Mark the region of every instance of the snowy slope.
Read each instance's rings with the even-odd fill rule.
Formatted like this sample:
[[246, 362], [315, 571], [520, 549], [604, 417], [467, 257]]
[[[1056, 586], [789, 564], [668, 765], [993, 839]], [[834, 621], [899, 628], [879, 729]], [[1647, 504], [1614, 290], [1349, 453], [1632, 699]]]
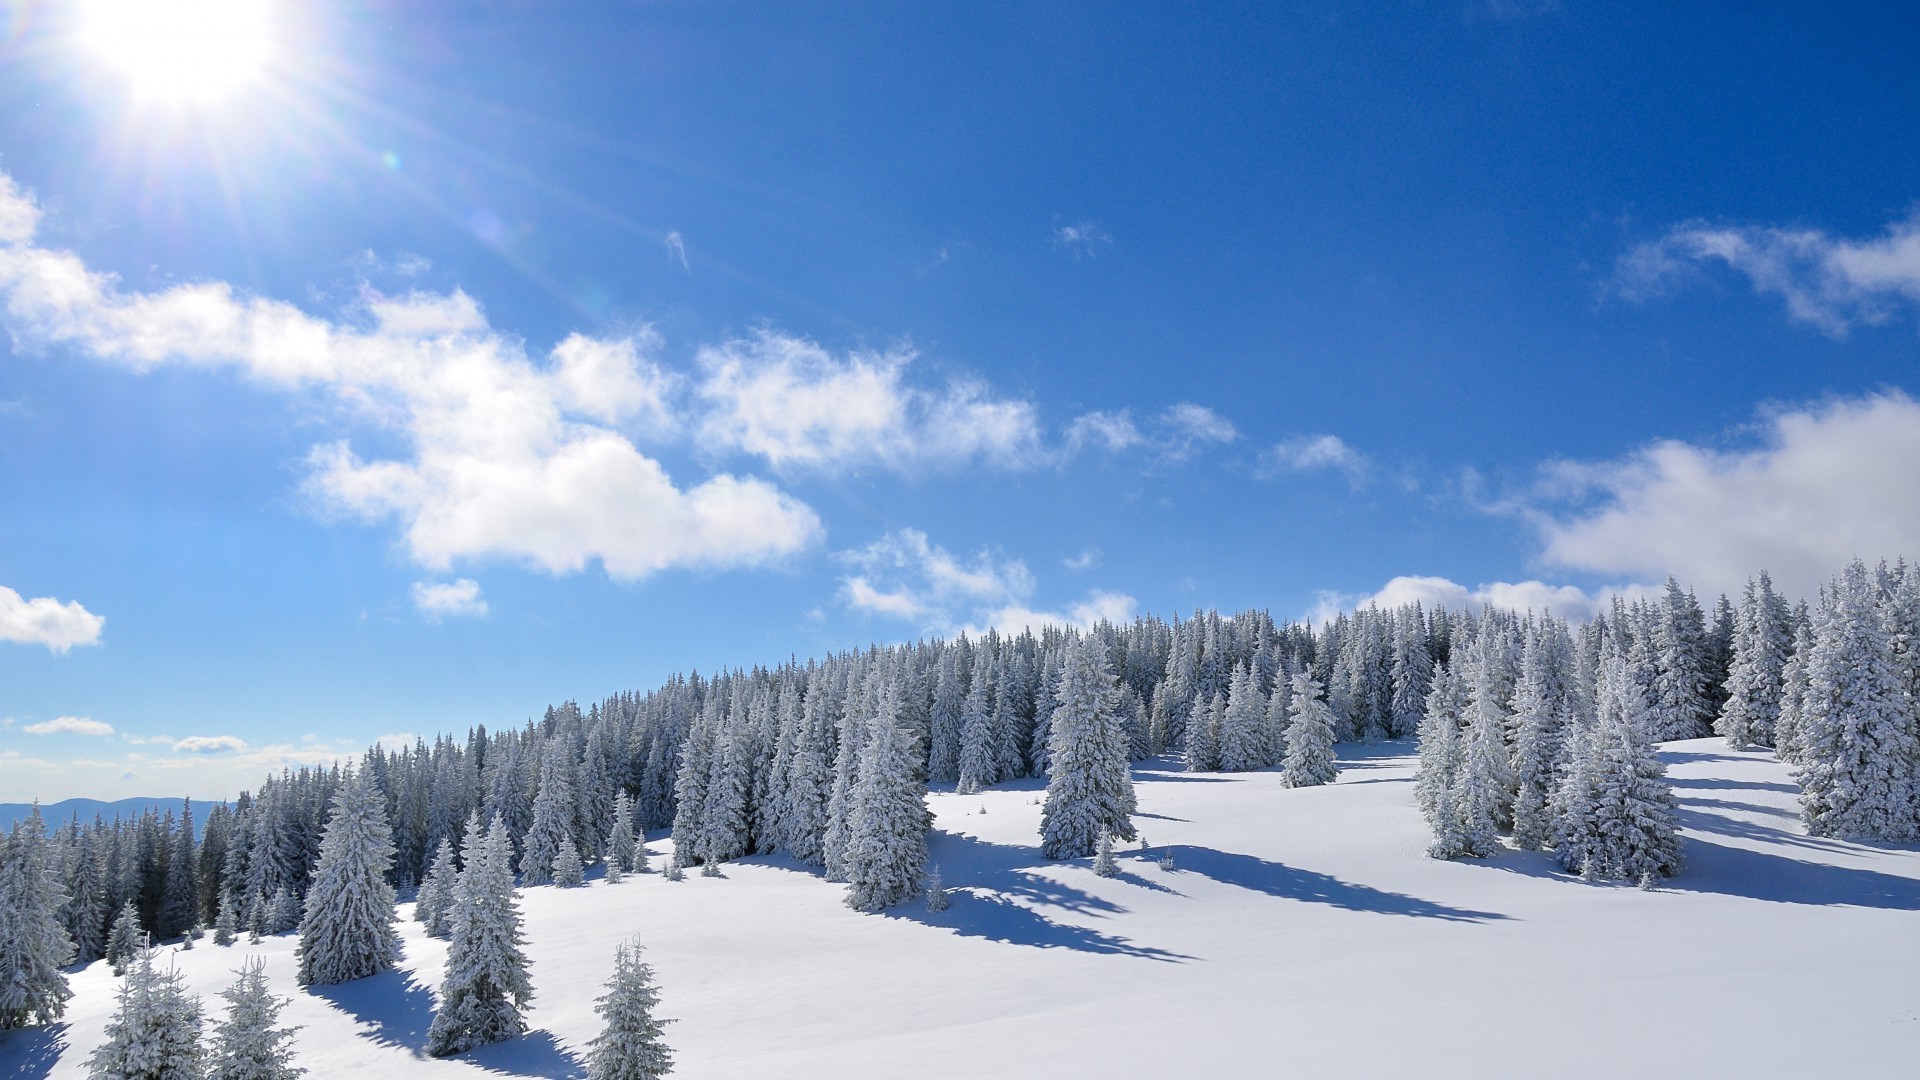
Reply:
[[[641, 876], [575, 890], [528, 888], [523, 895], [537, 997], [530, 1036], [445, 1062], [420, 1057], [446, 947], [406, 924], [406, 971], [309, 994], [293, 985], [292, 937], [177, 954], [177, 965], [212, 1006], [246, 951], [264, 954], [313, 1077], [584, 1076], [583, 1049], [598, 1027], [591, 1009], [622, 936], [641, 931], [659, 977], [681, 1076], [697, 1077], [1226, 1076], [1231, 1075], [1614, 1076], [1651, 1067], [1670, 1076], [1909, 1076], [1920, 1048], [1920, 852], [1806, 838], [1794, 818], [1794, 788], [1783, 765], [1703, 739], [1663, 748], [1683, 806], [1688, 868], [1659, 892], [1584, 884], [1554, 872], [1546, 856], [1514, 852], [1486, 863], [1440, 863], [1422, 856], [1427, 837], [1412, 804], [1410, 746], [1342, 747], [1344, 772], [1332, 787], [1285, 790], [1273, 773], [1189, 776], [1152, 762], [1135, 771], [1150, 854], [1128, 852], [1120, 879], [1097, 879], [1086, 861], [1051, 865], [1037, 857], [1038, 786], [1025, 785], [964, 797], [937, 792], [933, 856], [956, 895], [951, 910], [930, 916], [917, 904], [866, 917], [841, 907], [841, 889], [774, 859], [728, 864], [724, 878]], [[98, 963], [74, 976], [75, 997], [64, 1029], [16, 1034], [0, 1046], [0, 1076], [80, 1077], [112, 1006], [113, 978]], [[1170, 846], [1172, 871], [1155, 861]]]

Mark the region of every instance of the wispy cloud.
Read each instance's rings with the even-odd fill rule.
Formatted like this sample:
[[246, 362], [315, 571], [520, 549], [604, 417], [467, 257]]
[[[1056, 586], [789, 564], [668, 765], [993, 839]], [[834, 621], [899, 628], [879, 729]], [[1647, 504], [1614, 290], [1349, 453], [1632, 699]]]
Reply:
[[1083, 571], [1092, 568], [1098, 564], [1101, 554], [1098, 548], [1090, 548], [1063, 560], [1063, 564], [1068, 570]]
[[77, 601], [61, 601], [48, 597], [27, 599], [11, 588], [0, 586], [0, 641], [44, 646], [54, 653], [63, 654], [76, 645], [90, 645], [98, 643], [105, 621], [103, 617], [93, 614]]
[[483, 597], [480, 585], [472, 579], [462, 578], [455, 581], [439, 583], [415, 582], [411, 588], [411, 596], [416, 609], [430, 621], [436, 622], [449, 617], [483, 617], [489, 613], [489, 605]]
[[238, 737], [229, 735], [218, 735], [214, 736], [189, 736], [174, 743], [172, 748], [176, 753], [195, 754], [208, 754], [237, 753], [247, 749], [247, 743]]
[[1076, 258], [1092, 258], [1103, 248], [1112, 244], [1112, 236], [1102, 227], [1091, 220], [1057, 226], [1051, 235], [1055, 246], [1070, 253]]
[[1837, 237], [1817, 229], [1758, 226], [1717, 226], [1698, 221], [1680, 225], [1658, 240], [1637, 246], [1619, 259], [1611, 286], [1613, 292], [1626, 300], [1641, 301], [1674, 289], [1704, 264], [1724, 265], [1747, 278], [1756, 291], [1781, 297], [1789, 316], [1839, 338], [1858, 325], [1886, 323], [1900, 307], [1920, 305], [1920, 214], [1892, 223], [1881, 236], [1864, 239]]
[[1042, 625], [1087, 626], [1099, 620], [1126, 621], [1134, 613], [1135, 599], [1122, 593], [1093, 589], [1081, 600], [1062, 609], [1044, 610], [1031, 606], [1038, 585], [1023, 561], [983, 550], [969, 559], [958, 559], [919, 530], [908, 528], [891, 533], [860, 549], [841, 553], [839, 558], [856, 571], [843, 578], [841, 599], [855, 611], [917, 623], [929, 632], [979, 631], [992, 626], [1009, 632]]
[[1329, 434], [1309, 434], [1292, 437], [1272, 446], [1261, 455], [1260, 470], [1262, 475], [1270, 476], [1285, 472], [1337, 471], [1345, 475], [1351, 484], [1358, 488], [1367, 479], [1369, 463], [1365, 456], [1337, 436]]
[[52, 720], [23, 726], [22, 731], [29, 734], [42, 735], [66, 734], [103, 737], [113, 735], [115, 730], [109, 723], [84, 717], [61, 716]]
[[1572, 585], [1555, 585], [1537, 580], [1484, 583], [1472, 589], [1441, 576], [1403, 575], [1391, 579], [1377, 592], [1349, 594], [1331, 591], [1318, 592], [1315, 607], [1304, 616], [1316, 625], [1330, 621], [1340, 613], [1375, 606], [1386, 610], [1417, 602], [1430, 612], [1438, 607], [1451, 611], [1479, 610], [1488, 606], [1517, 611], [1549, 612], [1577, 622], [1591, 617], [1612, 593], [1637, 591], [1636, 587], [1606, 589], [1591, 593]]
[[677, 231], [671, 231], [666, 234], [663, 242], [669, 256], [681, 266], [683, 270], [690, 271], [690, 265], [682, 235]]

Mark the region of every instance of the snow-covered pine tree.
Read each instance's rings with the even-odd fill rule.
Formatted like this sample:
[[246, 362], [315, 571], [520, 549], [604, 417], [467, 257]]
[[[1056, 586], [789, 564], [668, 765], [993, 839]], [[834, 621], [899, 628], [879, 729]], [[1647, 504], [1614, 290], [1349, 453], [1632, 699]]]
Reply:
[[631, 799], [623, 788], [616, 796], [612, 813], [614, 819], [608, 835], [604, 857], [606, 868], [606, 877], [609, 882], [619, 882], [627, 871], [643, 869], [645, 863], [635, 866], [635, 853], [636, 845], [633, 827], [633, 809]]
[[58, 916], [67, 897], [50, 864], [50, 847], [44, 821], [36, 802], [26, 820], [16, 824], [10, 836], [0, 838], [0, 1032], [36, 1023], [48, 1024], [60, 1018], [71, 993], [61, 968], [73, 958], [74, 946]]
[[602, 1032], [591, 1041], [587, 1066], [588, 1080], [653, 1080], [672, 1071], [672, 1054], [664, 1040], [664, 1025], [671, 1022], [654, 1015], [660, 1001], [651, 966], [642, 961], [643, 950], [637, 936], [622, 943], [616, 951], [614, 972], [603, 995], [596, 1000], [595, 1011], [603, 1020]]
[[1288, 707], [1290, 676], [1284, 669], [1277, 672], [1263, 722], [1269, 765], [1278, 765], [1284, 763], [1287, 745], [1287, 732], [1291, 722], [1291, 718]]
[[1235, 668], [1220, 728], [1220, 770], [1230, 772], [1249, 771], [1265, 767], [1269, 763], [1264, 732], [1265, 706], [1249, 665], [1241, 664]]
[[512, 853], [507, 830], [497, 817], [481, 837], [469, 836], [465, 865], [456, 887], [449, 948], [435, 1016], [430, 1027], [426, 1051], [440, 1058], [524, 1033], [523, 1011], [532, 994], [511, 865]]
[[959, 772], [960, 735], [963, 722], [967, 690], [960, 668], [960, 650], [951, 647], [943, 651], [936, 672], [931, 714], [929, 757], [929, 776], [932, 781], [942, 783], [957, 781]]
[[930, 865], [922, 888], [926, 898], [926, 908], [929, 913], [937, 913], [947, 910], [950, 905], [950, 899], [937, 865]]
[[105, 951], [108, 907], [105, 892], [106, 884], [100, 850], [100, 830], [91, 830], [78, 840], [79, 848], [69, 869], [67, 902], [61, 909], [62, 922], [75, 948], [74, 959], [81, 963], [89, 963], [102, 957]]
[[520, 865], [524, 882], [530, 886], [551, 882], [554, 861], [564, 847], [576, 847], [573, 832], [576, 799], [572, 783], [569, 755], [565, 739], [550, 739], [542, 754], [539, 792], [533, 802], [532, 821], [524, 840]]
[[1213, 772], [1221, 769], [1220, 738], [1225, 708], [1224, 694], [1214, 693], [1209, 700], [1195, 702], [1186, 726], [1185, 767], [1188, 772]]
[[280, 1013], [291, 999], [274, 997], [269, 986], [262, 958], [251, 957], [236, 974], [240, 977], [220, 995], [229, 1003], [225, 1020], [216, 1022], [205, 1074], [206, 1080], [292, 1080], [308, 1071], [295, 1065], [294, 1050], [288, 1043], [296, 1028], [276, 1027]]
[[1663, 601], [1658, 610], [1652, 643], [1653, 670], [1651, 707], [1653, 711], [1655, 737], [1662, 740], [1698, 738], [1709, 733], [1713, 709], [1708, 677], [1708, 649], [1703, 614], [1694, 596], [1682, 590], [1676, 580], [1669, 576]]
[[337, 790], [306, 900], [297, 950], [297, 979], [301, 985], [330, 985], [366, 977], [392, 968], [401, 953], [393, 888], [387, 882], [394, 855], [384, 797], [362, 773], [350, 774]]
[[105, 957], [110, 964], [115, 975], [124, 975], [128, 963], [137, 957], [146, 944], [147, 937], [140, 923], [137, 909], [132, 898], [123, 903], [116, 916], [108, 936]]
[[999, 780], [997, 748], [995, 744], [990, 696], [991, 668], [988, 658], [983, 655], [977, 658], [969, 690], [962, 707], [959, 751], [957, 791], [962, 794], [971, 794], [991, 785]]
[[881, 691], [876, 714], [870, 718], [858, 778], [849, 801], [846, 857], [847, 905], [859, 911], [877, 911], [912, 898], [918, 890], [927, 860], [926, 833], [930, 826], [916, 740], [899, 722], [896, 692], [890, 685]]
[[156, 950], [143, 944], [127, 961], [126, 976], [119, 988], [115, 1013], [106, 1026], [104, 1041], [88, 1059], [89, 1076], [96, 1080], [204, 1080], [204, 1054], [201, 1041], [202, 1011], [199, 998], [188, 995], [182, 978], [176, 970], [161, 971], [155, 967]]
[[1320, 686], [1308, 672], [1302, 672], [1292, 678], [1289, 711], [1291, 716], [1282, 781], [1288, 787], [1314, 786], [1332, 782], [1337, 777], [1338, 767], [1334, 750], [1334, 715], [1320, 695]]
[[[1794, 619], [1794, 635], [1792, 652], [1783, 668], [1780, 711], [1776, 721], [1774, 743], [1777, 757], [1782, 761], [1797, 763], [1800, 759], [1800, 739], [1808, 681], [1808, 666], [1812, 656], [1815, 640], [1814, 621], [1803, 600], [1796, 608]], [[1823, 598], [1822, 611], [1824, 616], [1825, 602]]]
[[1443, 824], [1452, 814], [1450, 796], [1463, 754], [1461, 724], [1467, 703], [1464, 691], [1448, 664], [1442, 663], [1433, 670], [1419, 734], [1419, 764], [1415, 787], [1415, 802], [1438, 840]]
[[232, 892], [223, 892], [220, 898], [219, 909], [214, 926], [214, 944], [223, 946], [232, 944], [240, 928], [237, 903]]
[[1681, 864], [1680, 842], [1675, 820], [1676, 800], [1654, 748], [1650, 732], [1654, 721], [1639, 682], [1624, 661], [1616, 657], [1603, 663], [1595, 726], [1573, 739], [1574, 755], [1555, 804], [1560, 811], [1556, 839], [1557, 854], [1563, 867], [1589, 880], [1618, 879], [1640, 882], [1676, 874]]
[[700, 832], [695, 840], [697, 857], [714, 873], [719, 864], [746, 855], [749, 844], [749, 795], [751, 784], [752, 756], [740, 710], [735, 710], [715, 735]]
[[1113, 850], [1113, 839], [1111, 831], [1103, 828], [1100, 832], [1093, 867], [1095, 875], [1108, 878], [1117, 877], [1119, 873]]
[[1402, 738], [1417, 731], [1424, 716], [1424, 706], [1431, 687], [1433, 663], [1427, 642], [1427, 629], [1418, 603], [1401, 607], [1395, 617], [1390, 674], [1390, 737]]
[[451, 839], [442, 838], [427, 875], [416, 894], [415, 919], [421, 922], [429, 937], [444, 938], [448, 933], [448, 922], [457, 876], [455, 851]]
[[1512, 797], [1513, 774], [1505, 741], [1504, 723], [1500, 711], [1474, 707], [1471, 693], [1467, 709], [1468, 726], [1461, 736], [1460, 759], [1454, 779], [1441, 798], [1434, 841], [1428, 853], [1435, 858], [1488, 857], [1500, 852], [1499, 829], [1500, 806]]
[[836, 720], [832, 694], [824, 669], [817, 668], [809, 674], [808, 689], [802, 701], [800, 727], [790, 762], [782, 814], [785, 845], [798, 861], [819, 867], [824, 861], [824, 839], [830, 795], [834, 780]]
[[161, 903], [155, 917], [156, 937], [164, 939], [180, 936], [200, 920], [200, 889], [191, 804], [189, 800], [184, 804], [179, 826], [173, 837], [166, 865]]
[[1920, 716], [1899, 674], [1877, 603], [1875, 584], [1862, 561], [1855, 559], [1834, 588], [1833, 608], [1820, 622], [1807, 668], [1807, 685], [1798, 735], [1799, 763], [1793, 774], [1800, 787], [1803, 818], [1812, 835], [1904, 841], [1920, 835], [1916, 796], [1920, 791]]
[[1081, 858], [1094, 853], [1102, 829], [1129, 840], [1136, 834], [1130, 819], [1136, 808], [1125, 732], [1114, 709], [1118, 691], [1103, 647], [1090, 634], [1067, 644], [1056, 687], [1057, 704], [1050, 719], [1051, 730], [1049, 783], [1041, 821], [1042, 852], [1049, 859]]
[[1532, 628], [1523, 647], [1521, 671], [1513, 699], [1514, 743], [1511, 750], [1515, 787], [1512, 815], [1514, 839], [1523, 850], [1538, 850], [1550, 844], [1554, 832], [1550, 799], [1560, 780], [1565, 760], [1564, 735], [1573, 718], [1574, 705], [1572, 684], [1574, 660], [1571, 638], [1563, 624], [1550, 616]]
[[554, 886], [563, 887], [580, 887], [584, 882], [584, 867], [577, 848], [567, 843], [554, 858], [551, 875]]

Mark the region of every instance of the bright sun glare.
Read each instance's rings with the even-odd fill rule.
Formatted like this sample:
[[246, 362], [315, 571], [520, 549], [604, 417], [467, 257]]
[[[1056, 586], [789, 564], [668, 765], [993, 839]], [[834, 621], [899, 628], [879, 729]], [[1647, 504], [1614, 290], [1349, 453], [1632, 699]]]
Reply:
[[270, 46], [266, 0], [83, 0], [83, 36], [88, 45], [126, 75], [138, 95], [158, 102], [205, 103], [257, 76], [264, 66]]

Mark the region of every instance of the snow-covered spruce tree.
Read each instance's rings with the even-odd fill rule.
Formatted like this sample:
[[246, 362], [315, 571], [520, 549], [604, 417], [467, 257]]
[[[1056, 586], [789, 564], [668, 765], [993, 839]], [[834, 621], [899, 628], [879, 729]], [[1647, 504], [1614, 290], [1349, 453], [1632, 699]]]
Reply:
[[1320, 686], [1308, 672], [1302, 672], [1292, 678], [1289, 711], [1292, 717], [1288, 730], [1288, 742], [1282, 777], [1283, 785], [1290, 787], [1314, 786], [1332, 782], [1339, 773], [1334, 750], [1334, 715], [1320, 695]]
[[1129, 840], [1136, 834], [1131, 819], [1136, 807], [1126, 735], [1115, 709], [1118, 688], [1109, 668], [1105, 648], [1090, 634], [1066, 644], [1056, 690], [1057, 704], [1050, 719], [1049, 782], [1041, 820], [1042, 853], [1049, 859], [1081, 858], [1094, 853], [1102, 830]]
[[962, 704], [957, 789], [960, 794], [973, 794], [999, 780], [997, 748], [994, 741], [993, 714], [990, 698], [991, 667], [986, 657], [977, 658], [969, 691]]
[[415, 919], [421, 923], [429, 937], [446, 938], [448, 931], [448, 920], [457, 878], [455, 851], [451, 839], [442, 838], [429, 872], [419, 888], [415, 905]]
[[1655, 736], [1660, 740], [1697, 738], [1708, 734], [1714, 710], [1708, 680], [1708, 646], [1704, 616], [1695, 598], [1680, 588], [1676, 580], [1668, 577], [1664, 600], [1659, 608], [1652, 641], [1653, 669], [1651, 705]]
[[1119, 869], [1114, 857], [1112, 832], [1103, 828], [1100, 833], [1093, 866], [1096, 876], [1111, 878], [1119, 876]]
[[1220, 728], [1220, 770], [1230, 772], [1249, 771], [1265, 767], [1270, 764], [1264, 730], [1265, 703], [1260, 697], [1258, 685], [1248, 664], [1241, 664], [1235, 668]]
[[727, 718], [716, 734], [699, 835], [695, 838], [696, 854], [710, 873], [717, 872], [718, 864], [746, 855], [749, 847], [748, 801], [751, 784], [752, 753], [745, 741], [746, 733], [740, 730], [743, 721], [736, 715]]
[[1735, 621], [1731, 662], [1725, 684], [1726, 698], [1714, 728], [1734, 750], [1745, 750], [1750, 744], [1773, 745], [1780, 714], [1787, 665], [1792, 651], [1792, 615], [1784, 599], [1773, 590], [1769, 575], [1763, 571], [1747, 583]]
[[289, 1041], [297, 1028], [277, 1028], [278, 1016], [291, 999], [275, 997], [271, 992], [261, 957], [246, 960], [235, 983], [221, 993], [229, 1007], [225, 1019], [216, 1023], [205, 1074], [206, 1080], [293, 1080], [307, 1071], [294, 1065], [294, 1053]]
[[950, 905], [950, 898], [937, 865], [930, 865], [923, 883], [923, 890], [926, 900], [926, 910], [930, 913], [937, 913], [947, 910]]
[[[1808, 681], [1808, 666], [1812, 656], [1815, 640], [1814, 620], [1803, 601], [1797, 608], [1794, 621], [1795, 631], [1792, 653], [1782, 671], [1781, 705], [1776, 723], [1774, 743], [1777, 757], [1784, 762], [1799, 763], [1801, 750], [1800, 739]], [[1822, 617], [1826, 614], [1823, 600]]]
[[1640, 685], [1624, 661], [1617, 658], [1605, 661], [1598, 692], [1596, 725], [1573, 740], [1574, 756], [1555, 807], [1562, 811], [1556, 834], [1557, 855], [1563, 867], [1590, 880], [1617, 879], [1640, 882], [1673, 875], [1681, 866], [1680, 840], [1675, 819], [1676, 800], [1654, 749], [1650, 732], [1654, 721]]
[[637, 936], [622, 943], [616, 951], [614, 972], [603, 995], [596, 1000], [595, 1011], [604, 1020], [602, 1031], [590, 1044], [587, 1067], [589, 1080], [649, 1080], [667, 1075], [672, 1069], [672, 1054], [664, 1039], [664, 1025], [673, 1022], [655, 1016], [660, 1001], [651, 966], [642, 961], [643, 950]]
[[129, 962], [135, 958], [146, 945], [146, 935], [140, 923], [137, 909], [132, 899], [128, 899], [120, 907], [108, 935], [105, 957], [116, 975], [123, 975]]
[[350, 774], [336, 792], [307, 895], [297, 949], [297, 979], [301, 985], [330, 985], [366, 977], [392, 968], [401, 954], [394, 893], [386, 878], [393, 865], [394, 850], [382, 795], [362, 773]]
[[1288, 708], [1288, 686], [1290, 679], [1284, 671], [1278, 672], [1269, 698], [1263, 723], [1270, 764], [1280, 764], [1284, 762], [1287, 744], [1287, 733], [1291, 720]]
[[101, 833], [95, 831], [82, 838], [67, 880], [68, 900], [61, 910], [62, 922], [75, 948], [74, 959], [84, 965], [104, 956], [109, 908], [105, 890], [104, 867], [101, 860]]
[[936, 672], [931, 712], [929, 743], [929, 780], [943, 783], [957, 781], [959, 773], [960, 734], [963, 721], [967, 688], [961, 672], [959, 650], [951, 648], [942, 653]]
[[220, 897], [218, 914], [215, 921], [213, 938], [215, 944], [223, 946], [232, 944], [240, 928], [237, 904], [234, 895], [229, 892], [223, 892]]
[[477, 840], [470, 835], [465, 867], [457, 884], [451, 920], [450, 944], [436, 1012], [428, 1034], [427, 1053], [438, 1058], [519, 1035], [526, 1030], [522, 1012], [532, 994], [511, 865], [512, 853], [507, 831], [498, 817]]
[[1442, 663], [1433, 670], [1419, 734], [1419, 764], [1415, 787], [1415, 801], [1437, 839], [1443, 823], [1452, 814], [1450, 796], [1463, 755], [1460, 725], [1466, 706], [1465, 694], [1449, 664]]
[[204, 1051], [201, 1041], [202, 1013], [200, 999], [189, 995], [177, 970], [159, 971], [155, 966], [156, 950], [144, 945], [127, 962], [126, 976], [119, 988], [116, 1011], [106, 1027], [104, 1040], [87, 1061], [92, 1080], [204, 1080]]
[[1503, 723], [1499, 711], [1473, 708], [1470, 698], [1467, 729], [1461, 735], [1460, 759], [1453, 781], [1441, 797], [1430, 855], [1435, 858], [1490, 857], [1503, 849], [1499, 841], [1499, 809], [1503, 801], [1511, 799], [1512, 771], [1505, 742]]
[[639, 866], [635, 865], [636, 842], [633, 827], [633, 809], [631, 799], [623, 788], [616, 796], [612, 813], [614, 820], [608, 835], [604, 857], [607, 881], [617, 883], [630, 870], [644, 869], [644, 860]]
[[1476, 732], [1484, 732], [1500, 748], [1497, 755], [1489, 754], [1484, 762], [1487, 787], [1475, 791], [1489, 798], [1495, 831], [1511, 827], [1517, 784], [1506, 745], [1507, 732], [1513, 718], [1509, 706], [1519, 670], [1518, 658], [1512, 654], [1510, 639], [1497, 621], [1500, 612], [1489, 611], [1475, 640], [1461, 654], [1461, 678], [1468, 700], [1464, 726], [1463, 763], [1473, 757]]
[[1511, 750], [1516, 792], [1512, 811], [1514, 839], [1523, 850], [1538, 850], [1550, 844], [1554, 825], [1549, 803], [1562, 773], [1565, 759], [1564, 736], [1574, 712], [1573, 676], [1574, 658], [1571, 638], [1564, 624], [1550, 616], [1532, 629], [1523, 648], [1521, 671], [1514, 693], [1514, 742]]
[[1195, 702], [1186, 726], [1185, 767], [1188, 772], [1219, 772], [1222, 763], [1220, 749], [1225, 699], [1223, 694], [1216, 692], [1208, 700]]
[[1424, 705], [1431, 688], [1433, 663], [1427, 640], [1427, 629], [1418, 603], [1400, 608], [1395, 618], [1390, 682], [1391, 686], [1389, 736], [1399, 738], [1416, 733], [1424, 716]]
[[1833, 610], [1820, 624], [1807, 668], [1807, 684], [1798, 739], [1800, 763], [1795, 772], [1805, 824], [1812, 835], [1907, 841], [1920, 834], [1916, 798], [1920, 793], [1920, 734], [1915, 705], [1900, 678], [1876, 602], [1875, 584], [1863, 562], [1855, 559], [1835, 588]]
[[272, 933], [278, 934], [297, 929], [300, 923], [302, 909], [299, 901], [291, 888], [283, 886], [273, 896], [268, 906], [268, 920]]
[[155, 937], [166, 939], [180, 936], [200, 920], [200, 889], [191, 804], [189, 800], [183, 807], [180, 823], [167, 856], [161, 902], [155, 917]]
[[551, 876], [554, 885], [565, 888], [578, 887], [584, 884], [584, 868], [577, 848], [569, 844], [562, 847], [553, 860]]
[[26, 820], [16, 825], [9, 837], [0, 838], [0, 1032], [34, 1023], [47, 1024], [60, 1018], [71, 992], [61, 968], [73, 958], [74, 946], [58, 916], [67, 898], [51, 867], [45, 823], [36, 802]]
[[532, 823], [524, 839], [520, 864], [523, 881], [530, 886], [551, 882], [554, 860], [564, 847], [574, 847], [573, 825], [575, 802], [566, 739], [553, 739], [548, 742], [542, 755], [539, 793], [533, 802]]
[[910, 899], [917, 893], [927, 860], [926, 833], [930, 826], [916, 740], [899, 722], [896, 692], [890, 685], [881, 691], [877, 712], [868, 723], [862, 761], [849, 804], [848, 840], [845, 858], [848, 907], [871, 913]]

